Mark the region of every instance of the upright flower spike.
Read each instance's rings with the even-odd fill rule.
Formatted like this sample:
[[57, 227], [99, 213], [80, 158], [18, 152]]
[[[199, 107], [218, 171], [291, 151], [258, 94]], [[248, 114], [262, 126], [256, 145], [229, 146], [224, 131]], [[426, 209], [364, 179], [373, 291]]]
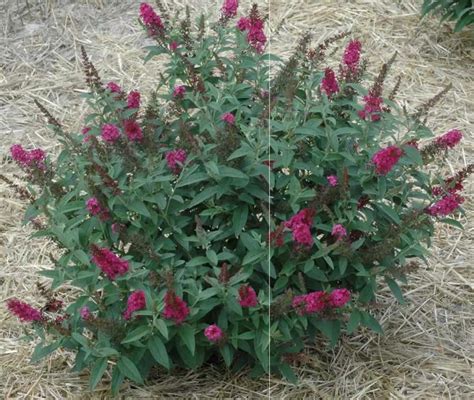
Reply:
[[431, 206], [426, 209], [427, 213], [433, 216], [446, 216], [454, 212], [464, 201], [463, 197], [455, 193], [450, 193], [441, 199]]
[[332, 229], [331, 233], [334, 238], [339, 241], [347, 237], [347, 231], [342, 224], [335, 224], [332, 228]]
[[44, 163], [46, 156], [45, 152], [41, 149], [35, 149], [28, 151], [23, 148], [21, 144], [16, 144], [11, 146], [10, 151], [12, 157], [14, 161], [16, 161], [19, 166], [25, 168], [32, 168], [45, 169], [45, 165]]
[[444, 148], [446, 149], [455, 147], [461, 140], [463, 136], [462, 132], [456, 129], [452, 129], [436, 139], [435, 142], [439, 147]]
[[339, 92], [339, 85], [335, 76], [335, 75], [334, 71], [330, 68], [326, 68], [325, 70], [325, 74], [321, 82], [321, 90], [325, 92], [328, 97], [330, 97], [334, 94], [338, 92]]
[[145, 294], [143, 290], [135, 290], [129, 297], [127, 301], [127, 307], [123, 314], [124, 319], [127, 320], [131, 319], [133, 312], [141, 310], [145, 308], [146, 306], [146, 301]]
[[92, 261], [109, 279], [113, 281], [119, 276], [124, 275], [129, 269], [129, 265], [128, 261], [122, 259], [106, 248], [101, 248], [97, 246], [93, 245], [92, 248]]
[[338, 177], [334, 175], [331, 175], [327, 177], [327, 181], [330, 186], [333, 187], [337, 186], [338, 182]]
[[190, 312], [188, 307], [184, 300], [179, 297], [172, 291], [167, 291], [165, 295], [164, 301], [165, 305], [163, 313], [163, 318], [173, 320], [177, 325], [181, 324], [186, 319]]
[[119, 129], [116, 125], [108, 123], [103, 125], [101, 131], [101, 136], [104, 141], [109, 143], [113, 143], [117, 141], [120, 137], [120, 131]]
[[363, 97], [364, 102], [365, 104], [363, 110], [358, 111], [359, 117], [364, 120], [370, 118], [373, 122], [381, 120], [382, 107], [383, 99], [380, 97], [369, 94], [369, 95]]
[[249, 17], [244, 17], [240, 19], [237, 23], [237, 28], [241, 31], [247, 31], [247, 41], [258, 53], [262, 53], [264, 49], [267, 40], [266, 36], [264, 32], [264, 22], [262, 18], [261, 18], [255, 5], [252, 8], [252, 9]]
[[355, 73], [358, 71], [361, 51], [362, 46], [360, 41], [356, 40], [351, 40], [345, 49], [343, 59], [343, 63], [346, 67], [351, 73]]
[[116, 83], [112, 81], [111, 81], [107, 83], [106, 88], [110, 90], [110, 92], [118, 94], [121, 94], [122, 92], [122, 90], [120, 86]]
[[300, 315], [312, 314], [320, 312], [326, 309], [328, 302], [327, 294], [323, 291], [317, 291], [303, 295], [295, 296], [292, 301], [292, 306], [296, 311]]
[[342, 307], [347, 303], [349, 302], [351, 298], [351, 294], [349, 290], [344, 288], [340, 289], [335, 289], [330, 293], [329, 298], [329, 304], [333, 307], [338, 308]]
[[179, 174], [187, 158], [187, 154], [185, 150], [181, 149], [176, 149], [178, 150], [173, 150], [168, 152], [166, 155], [166, 159], [168, 167], [175, 175]]
[[123, 124], [124, 126], [124, 130], [126, 135], [130, 141], [141, 141], [143, 138], [143, 133], [141, 128], [138, 122], [134, 120], [125, 120]]
[[257, 296], [255, 291], [251, 286], [247, 285], [242, 285], [239, 289], [239, 304], [243, 307], [244, 307], [248, 308], [257, 306], [258, 302]]
[[238, 0], [224, 0], [224, 2], [222, 6], [221, 11], [224, 17], [229, 19], [235, 17], [237, 14], [238, 4]]
[[204, 334], [209, 341], [216, 343], [222, 340], [224, 335], [222, 329], [218, 326], [215, 324], [211, 324], [213, 325], [210, 325], [205, 329]]
[[94, 197], [91, 198], [90, 198], [86, 201], [86, 205], [87, 209], [92, 216], [99, 216], [99, 218], [103, 221], [104, 221], [110, 218], [108, 210], [103, 207], [100, 203], [98, 199]]
[[127, 107], [133, 109], [138, 109], [140, 106], [141, 95], [140, 94], [138, 91], [132, 91], [128, 94], [127, 99]]
[[38, 310], [26, 303], [17, 299], [11, 299], [7, 301], [7, 307], [10, 312], [24, 322], [37, 322], [42, 320], [43, 316], [40, 310]]
[[143, 23], [147, 29], [149, 36], [156, 36], [162, 34], [165, 28], [159, 15], [157, 15], [152, 6], [147, 3], [140, 3], [140, 17]]
[[186, 89], [184, 85], [176, 85], [173, 90], [173, 97], [179, 99], [183, 98], [185, 93], [186, 93]]
[[380, 150], [372, 156], [372, 161], [375, 166], [377, 174], [381, 175], [385, 175], [389, 173], [401, 157], [404, 154], [402, 150], [396, 146], [391, 146]]
[[225, 122], [229, 125], [234, 125], [235, 123], [235, 116], [231, 113], [228, 112], [221, 115], [220, 119]]

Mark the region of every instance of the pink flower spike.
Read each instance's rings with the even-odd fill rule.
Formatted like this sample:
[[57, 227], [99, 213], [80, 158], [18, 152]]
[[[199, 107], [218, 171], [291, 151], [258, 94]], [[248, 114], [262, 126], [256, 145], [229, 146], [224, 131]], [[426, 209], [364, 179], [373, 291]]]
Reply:
[[310, 314], [323, 311], [327, 306], [327, 297], [325, 291], [318, 291], [307, 294], [305, 298], [305, 312]]
[[164, 30], [164, 26], [160, 17], [148, 3], [140, 3], [140, 17], [143, 23], [148, 29], [148, 35], [153, 36], [160, 34]]
[[182, 323], [186, 319], [190, 312], [188, 307], [184, 300], [171, 291], [167, 291], [164, 298], [165, 306], [163, 313], [163, 317], [166, 319], [170, 319], [174, 321], [178, 325]]
[[349, 302], [351, 298], [351, 294], [349, 290], [344, 288], [340, 289], [334, 289], [329, 296], [329, 304], [333, 307], [339, 308], [344, 306], [345, 304]]
[[172, 41], [169, 45], [169, 49], [173, 52], [175, 52], [176, 51], [178, 47], [178, 43], [176, 41]]
[[102, 126], [101, 132], [101, 136], [103, 140], [109, 143], [113, 143], [119, 139], [120, 135], [120, 131], [118, 127], [116, 125], [112, 124], [106, 124]]
[[330, 186], [333, 187], [337, 186], [338, 182], [338, 177], [334, 175], [331, 175], [327, 177], [327, 181]]
[[178, 85], [174, 87], [173, 93], [173, 97], [180, 99], [183, 98], [185, 93], [186, 93], [186, 89], [184, 85]]
[[103, 210], [98, 199], [94, 197], [92, 197], [86, 201], [86, 206], [90, 214], [94, 216], [100, 214]]
[[187, 158], [187, 154], [185, 150], [183, 149], [176, 149], [178, 150], [173, 150], [168, 152], [165, 157], [166, 157], [167, 164], [169, 169], [176, 175], [180, 173], [185, 162]]
[[228, 112], [221, 115], [220, 119], [230, 125], [234, 125], [235, 123], [235, 116], [231, 113]]
[[238, 4], [238, 0], [224, 0], [223, 6], [222, 6], [221, 10], [224, 17], [229, 18], [235, 17], [237, 14]]
[[7, 301], [7, 307], [10, 312], [11, 313], [19, 318], [22, 322], [30, 322], [41, 321], [43, 318], [42, 312], [38, 310], [26, 303], [17, 299], [11, 299]]
[[134, 120], [125, 120], [124, 123], [124, 127], [125, 133], [129, 140], [134, 141], [141, 141], [143, 138], [143, 133], [141, 128], [138, 122]]
[[141, 96], [139, 92], [137, 91], [131, 91], [127, 97], [127, 107], [133, 109], [138, 109], [140, 106], [140, 100]]
[[238, 21], [236, 25], [239, 30], [242, 31], [249, 29], [250, 25], [250, 19], [246, 17], [241, 17]]
[[427, 213], [433, 216], [446, 216], [454, 212], [464, 201], [463, 197], [455, 193], [450, 193], [445, 196], [434, 204], [426, 209]]
[[114, 82], [112, 81], [107, 83], [106, 88], [110, 90], [113, 93], [121, 94], [122, 90], [120, 86]]
[[88, 320], [90, 318], [91, 314], [89, 308], [86, 306], [85, 306], [80, 309], [80, 315], [83, 320]]
[[335, 224], [333, 227], [331, 232], [332, 236], [336, 238], [336, 240], [341, 240], [347, 236], [347, 232], [343, 225], [339, 224]]
[[369, 94], [369, 95], [363, 97], [365, 104], [363, 110], [358, 111], [358, 114], [361, 119], [366, 119], [370, 116], [371, 121], [378, 121], [381, 119], [382, 107], [383, 100], [381, 97], [373, 96]]
[[19, 144], [15, 144], [10, 147], [10, 152], [13, 159], [15, 161], [20, 165], [23, 166], [28, 166], [29, 164], [29, 156], [27, 151]]
[[220, 341], [223, 337], [223, 333], [222, 329], [215, 324], [211, 325], [210, 325], [205, 329], [204, 334], [208, 340], [215, 343]]
[[255, 291], [251, 286], [247, 285], [242, 285], [239, 289], [239, 303], [242, 307], [246, 307], [248, 308], [257, 306], [258, 302], [257, 296]]
[[321, 82], [321, 88], [326, 94], [329, 98], [332, 94], [339, 92], [339, 86], [333, 70], [329, 68], [325, 68], [325, 74]]
[[359, 65], [361, 49], [362, 46], [360, 41], [356, 40], [351, 40], [345, 50], [343, 58], [343, 62], [349, 69], [353, 73], [357, 71]]
[[462, 132], [456, 129], [454, 129], [447, 132], [443, 135], [437, 138], [436, 137], [435, 143], [439, 146], [446, 149], [455, 147], [461, 140], [463, 136]]
[[117, 276], [123, 275], [129, 271], [129, 265], [128, 261], [122, 259], [116, 255], [110, 250], [106, 248], [101, 248], [97, 246], [93, 245], [92, 248], [92, 261], [111, 281], [115, 280]]
[[380, 150], [373, 155], [372, 160], [373, 164], [375, 165], [376, 173], [380, 175], [385, 175], [389, 173], [401, 157], [404, 154], [402, 150], [396, 146], [391, 146]]
[[143, 290], [135, 290], [129, 297], [127, 301], [127, 307], [125, 311], [124, 312], [123, 316], [125, 320], [129, 320], [131, 317], [133, 312], [146, 308], [146, 303], [145, 294]]

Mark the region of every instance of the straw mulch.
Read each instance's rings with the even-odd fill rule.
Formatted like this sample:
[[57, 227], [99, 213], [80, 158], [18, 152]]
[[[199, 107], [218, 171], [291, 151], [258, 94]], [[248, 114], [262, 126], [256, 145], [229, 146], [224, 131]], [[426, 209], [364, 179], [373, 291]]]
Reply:
[[[466, 225], [463, 231], [443, 226], [437, 231], [429, 263], [416, 272], [405, 289], [407, 304], [400, 307], [386, 289], [380, 296], [378, 313], [385, 331], [384, 337], [365, 331], [343, 338], [334, 351], [327, 350], [324, 343], [318, 341], [307, 348], [307, 357], [298, 369], [299, 384], [294, 386], [274, 377], [257, 381], [211, 369], [154, 377], [144, 388], [125, 383], [121, 392], [127, 398], [257, 398], [271, 396], [275, 398], [368, 398], [381, 399], [404, 398], [469, 398], [474, 389], [473, 368], [473, 330], [474, 270], [468, 257], [472, 256], [474, 231], [472, 183], [466, 186], [466, 216], [458, 219]], [[77, 57], [79, 44], [84, 44], [105, 80], [116, 80], [128, 89], [136, 88], [145, 93], [151, 88], [160, 63], [143, 64], [145, 38], [136, 21], [138, 2], [94, 0], [69, 1], [47, 0], [7, 0], [0, 14], [0, 103], [1, 171], [11, 177], [19, 170], [5, 158], [8, 146], [15, 142], [43, 147], [50, 152], [58, 151], [58, 145], [48, 132], [31, 99], [39, 99], [71, 130], [79, 130], [86, 110], [79, 93], [85, 89]], [[390, 83], [396, 74], [402, 74], [400, 101], [410, 101], [409, 109], [429, 98], [449, 81], [455, 87], [430, 114], [429, 124], [439, 133], [455, 126], [467, 133], [461, 147], [450, 155], [445, 165], [446, 175], [473, 161], [473, 57], [474, 41], [472, 29], [454, 35], [450, 26], [432, 18], [420, 22], [419, 11], [421, 1], [365, 0], [270, 0], [271, 26], [281, 25], [278, 35], [273, 35], [272, 51], [288, 56], [301, 32], [312, 29], [316, 41], [332, 33], [349, 29], [363, 41], [367, 56], [372, 62], [371, 73], [396, 50], [399, 54]], [[14, 295], [38, 305], [39, 294], [35, 286], [38, 270], [51, 266], [48, 255], [53, 246], [45, 240], [29, 240], [30, 227], [21, 227], [20, 222], [25, 206], [4, 183], [0, 184], [0, 392], [8, 399], [33, 398], [61, 399], [68, 398], [105, 398], [109, 396], [106, 382], [91, 393], [87, 391], [87, 373], [71, 374], [72, 356], [62, 350], [34, 366], [28, 362], [34, 344], [19, 339], [24, 333], [18, 321], [7, 314], [3, 302]], [[189, 2], [192, 7], [215, 9], [210, 0]], [[186, 0], [166, 0], [167, 5], [174, 3], [181, 7]]]

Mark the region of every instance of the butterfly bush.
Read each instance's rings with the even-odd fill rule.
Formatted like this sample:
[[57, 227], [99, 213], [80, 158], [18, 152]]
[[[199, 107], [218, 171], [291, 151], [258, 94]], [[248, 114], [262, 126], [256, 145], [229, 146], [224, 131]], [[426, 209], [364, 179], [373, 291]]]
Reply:
[[[353, 333], [360, 325], [382, 332], [370, 309], [379, 287], [387, 284], [399, 301], [403, 301], [399, 284], [416, 265], [413, 260], [424, 257], [437, 220], [458, 226], [455, 216], [461, 211], [463, 183], [474, 167], [469, 166], [446, 178], [436, 167], [459, 143], [463, 134], [456, 128], [436, 137], [422, 120], [443, 92], [410, 115], [399, 108], [395, 100], [399, 82], [388, 93], [385, 80], [394, 58], [387, 60], [374, 82], [365, 79], [364, 43], [343, 33], [313, 45], [316, 39], [304, 34], [287, 61], [267, 52], [265, 17], [256, 6], [244, 11], [236, 1], [226, 0], [218, 10], [218, 22], [208, 22], [204, 16], [192, 22], [189, 11], [174, 19], [162, 9], [143, 3], [137, 12], [148, 44], [145, 61], [157, 56], [166, 64], [156, 77], [156, 88], [129, 91], [112, 81], [105, 84], [83, 48], [81, 56], [89, 92], [84, 95], [91, 109], [79, 132], [71, 132], [37, 102], [63, 148], [57, 157], [25, 144], [13, 145], [10, 154], [30, 182], [27, 190], [4, 178], [30, 205], [24, 217], [39, 231], [34, 235], [51, 237], [59, 251], [51, 255], [53, 267], [42, 272], [51, 282], [49, 307], [37, 309], [16, 298], [6, 304], [12, 315], [33, 326], [42, 338], [33, 355], [34, 361], [60, 347], [76, 352], [75, 370], [91, 369], [91, 388], [99, 382], [106, 369], [110, 368], [114, 393], [125, 378], [141, 383], [153, 369], [197, 368], [207, 363], [221, 363], [230, 369], [248, 368], [252, 377], [274, 372], [294, 381], [289, 355], [303, 351], [306, 340], [322, 334], [335, 346], [341, 332]], [[65, 286], [77, 288], [62, 304], [55, 303], [58, 289]], [[340, 61], [329, 61], [324, 54], [339, 43]]]

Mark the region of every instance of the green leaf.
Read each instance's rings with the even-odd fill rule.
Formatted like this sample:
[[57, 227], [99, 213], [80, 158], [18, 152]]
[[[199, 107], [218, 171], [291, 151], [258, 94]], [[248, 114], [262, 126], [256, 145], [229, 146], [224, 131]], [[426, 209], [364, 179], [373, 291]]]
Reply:
[[450, 218], [443, 218], [445, 219], [440, 219], [439, 222], [448, 224], [449, 225], [450, 225], [463, 230], [464, 228], [462, 224], [458, 221]]
[[206, 251], [206, 254], [207, 258], [213, 266], [217, 266], [218, 262], [218, 258], [216, 253], [214, 250], [210, 249]]
[[353, 333], [357, 328], [359, 325], [361, 321], [361, 313], [357, 310], [353, 310], [350, 316], [347, 326], [347, 330], [349, 334]]
[[130, 332], [121, 343], [122, 344], [137, 342], [139, 339], [145, 336], [150, 333], [150, 328], [146, 325], [142, 325], [135, 329]]
[[388, 277], [385, 277], [385, 279], [389, 287], [396, 298], [400, 304], [404, 304], [405, 303], [402, 292], [398, 284], [395, 280]]
[[31, 363], [35, 363], [53, 352], [60, 347], [61, 343], [61, 339], [43, 347], [43, 342], [40, 343], [36, 346], [34, 351], [31, 357]]
[[107, 358], [101, 358], [97, 360], [96, 361], [91, 370], [90, 382], [89, 383], [90, 390], [94, 390], [97, 385], [102, 377], [107, 367]]
[[383, 330], [381, 326], [377, 320], [371, 315], [367, 312], [363, 311], [365, 312], [361, 312], [362, 318], [362, 324], [367, 327], [380, 334], [382, 334]]
[[382, 203], [378, 203], [377, 205], [376, 203], [377, 208], [383, 212], [384, 213], [397, 224], [401, 224], [401, 221], [398, 214], [397, 213], [393, 208], [387, 205]]
[[86, 348], [88, 348], [88, 341], [86, 337], [77, 332], [73, 332], [71, 335], [73, 339], [77, 341], [80, 345]]
[[190, 351], [193, 356], [195, 352], [195, 337], [194, 328], [190, 325], [183, 325], [178, 329], [178, 333], [183, 342], [189, 350]]
[[403, 150], [407, 158], [409, 158], [414, 164], [419, 165], [423, 165], [423, 160], [422, 158], [419, 150], [412, 146], [406, 145], [408, 146], [403, 146]]
[[151, 217], [151, 215], [143, 201], [136, 199], [135, 199], [128, 204], [129, 209], [138, 213], [146, 217]]
[[117, 396], [121, 385], [123, 381], [124, 377], [124, 376], [121, 372], [118, 366], [115, 366], [112, 373], [111, 387], [113, 396]]
[[209, 199], [214, 196], [214, 195], [220, 191], [220, 188], [217, 186], [212, 186], [214, 187], [209, 187], [204, 190], [195, 196], [193, 200], [189, 203], [186, 209], [192, 208], [201, 203]]
[[198, 172], [190, 175], [186, 177], [179, 182], [177, 183], [176, 188], [178, 188], [204, 181], [209, 179], [209, 177], [207, 173]]
[[248, 207], [246, 206], [242, 206], [235, 209], [233, 215], [232, 221], [234, 234], [237, 236], [239, 235], [246, 224], [248, 216]]
[[339, 320], [322, 320], [317, 322], [316, 326], [330, 341], [331, 347], [335, 346], [340, 336], [341, 325]]
[[229, 346], [231, 345], [227, 344], [220, 348], [220, 352], [222, 356], [227, 367], [230, 367], [232, 363], [233, 355], [233, 349]]
[[139, 371], [133, 362], [128, 358], [126, 356], [122, 356], [118, 362], [117, 365], [123, 375], [140, 384], [143, 384], [143, 379]]
[[169, 335], [168, 328], [164, 320], [162, 319], [158, 319], [156, 320], [155, 320], [154, 324], [165, 339], [168, 339]]
[[154, 359], [163, 366], [169, 370], [171, 366], [168, 354], [166, 348], [164, 344], [158, 336], [154, 336], [150, 338], [148, 344], [148, 348]]
[[298, 379], [291, 367], [288, 364], [284, 363], [285, 364], [280, 364], [278, 367], [281, 373], [290, 383], [297, 384], [298, 380]]

